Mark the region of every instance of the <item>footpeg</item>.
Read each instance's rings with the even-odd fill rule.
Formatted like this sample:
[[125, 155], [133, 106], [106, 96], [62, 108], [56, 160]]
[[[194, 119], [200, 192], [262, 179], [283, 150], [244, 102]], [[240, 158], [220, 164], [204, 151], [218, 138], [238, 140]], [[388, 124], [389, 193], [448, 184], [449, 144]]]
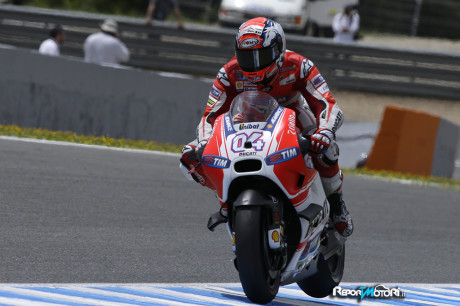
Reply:
[[207, 227], [210, 231], [214, 231], [215, 228], [219, 225], [227, 222], [227, 218], [223, 216], [222, 216], [220, 212], [217, 212], [212, 215], [209, 218]]

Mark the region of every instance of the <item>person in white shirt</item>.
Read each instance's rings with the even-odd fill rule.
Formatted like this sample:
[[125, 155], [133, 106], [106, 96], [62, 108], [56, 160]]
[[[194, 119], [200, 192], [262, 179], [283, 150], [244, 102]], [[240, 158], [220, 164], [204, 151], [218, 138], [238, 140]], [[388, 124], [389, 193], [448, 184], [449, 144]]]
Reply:
[[60, 25], [56, 25], [55, 27], [51, 29], [49, 33], [50, 37], [42, 42], [38, 50], [40, 54], [55, 56], [59, 56], [60, 54], [60, 46], [63, 42], [65, 38], [65, 33], [63, 29]]
[[100, 26], [101, 31], [90, 35], [86, 39], [83, 46], [85, 57], [85, 61], [93, 63], [104, 64], [102, 63], [111, 64], [119, 64], [128, 61], [130, 57], [130, 52], [124, 43], [119, 39], [118, 26], [117, 22], [111, 19], [106, 19]]
[[341, 42], [353, 42], [359, 30], [360, 24], [360, 17], [356, 9], [356, 5], [346, 5], [343, 12], [339, 13], [334, 16], [333, 23], [332, 27], [335, 34], [334, 37], [334, 41]]

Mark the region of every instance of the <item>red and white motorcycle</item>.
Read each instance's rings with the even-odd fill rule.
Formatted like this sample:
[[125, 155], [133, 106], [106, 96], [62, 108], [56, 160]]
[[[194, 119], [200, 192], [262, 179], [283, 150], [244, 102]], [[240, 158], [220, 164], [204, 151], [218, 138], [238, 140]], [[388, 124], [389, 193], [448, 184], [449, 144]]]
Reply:
[[273, 300], [281, 286], [296, 282], [303, 291], [313, 297], [324, 297], [330, 295], [334, 287], [338, 285], [343, 275], [345, 255], [345, 239], [336, 231], [329, 216], [330, 208], [318, 173], [314, 168], [308, 150], [309, 141], [296, 132], [296, 116], [294, 111], [278, 105], [275, 99], [266, 93], [253, 91], [242, 93], [236, 97], [232, 103], [230, 111], [218, 117], [214, 123], [212, 136], [202, 152], [198, 152], [200, 162], [196, 168], [207, 177], [207, 185], [215, 190], [221, 206], [221, 210], [211, 216], [207, 226], [211, 230], [225, 222], [233, 242], [233, 250], [236, 255], [235, 263], [244, 292], [250, 300], [256, 303], [264, 304]]

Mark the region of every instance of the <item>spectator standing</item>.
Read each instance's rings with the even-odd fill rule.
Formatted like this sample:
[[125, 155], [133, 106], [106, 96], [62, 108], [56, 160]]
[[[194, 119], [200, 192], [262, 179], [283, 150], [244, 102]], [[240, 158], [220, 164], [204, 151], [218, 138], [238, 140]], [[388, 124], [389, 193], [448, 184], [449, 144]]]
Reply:
[[355, 40], [360, 27], [360, 17], [357, 11], [357, 5], [347, 5], [342, 12], [335, 15], [333, 21], [334, 41], [341, 42], [351, 42]]
[[146, 24], [151, 26], [152, 18], [156, 20], [164, 21], [171, 10], [172, 9], [178, 21], [178, 29], [183, 29], [184, 28], [181, 14], [177, 0], [150, 0], [147, 8], [146, 19]]
[[56, 25], [50, 30], [49, 35], [50, 37], [42, 42], [39, 48], [39, 53], [41, 54], [55, 56], [59, 56], [60, 54], [60, 46], [64, 41], [65, 37], [65, 33], [63, 29], [60, 25]]
[[84, 47], [85, 61], [89, 62], [103, 64], [101, 63], [117, 64], [128, 61], [130, 56], [130, 53], [126, 46], [119, 38], [118, 26], [117, 22], [111, 19], [106, 19], [100, 26], [101, 31], [88, 36], [84, 43]]

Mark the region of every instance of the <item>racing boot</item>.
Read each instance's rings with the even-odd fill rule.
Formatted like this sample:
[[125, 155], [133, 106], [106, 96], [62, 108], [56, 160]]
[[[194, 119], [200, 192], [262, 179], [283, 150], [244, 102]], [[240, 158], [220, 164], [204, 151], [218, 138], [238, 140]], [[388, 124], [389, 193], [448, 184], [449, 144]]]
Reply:
[[353, 231], [353, 224], [351, 216], [346, 207], [344, 202], [342, 198], [342, 193], [341, 191], [335, 192], [328, 196], [327, 198], [330, 204], [331, 210], [331, 217], [336, 229], [342, 236], [347, 237], [351, 235]]

